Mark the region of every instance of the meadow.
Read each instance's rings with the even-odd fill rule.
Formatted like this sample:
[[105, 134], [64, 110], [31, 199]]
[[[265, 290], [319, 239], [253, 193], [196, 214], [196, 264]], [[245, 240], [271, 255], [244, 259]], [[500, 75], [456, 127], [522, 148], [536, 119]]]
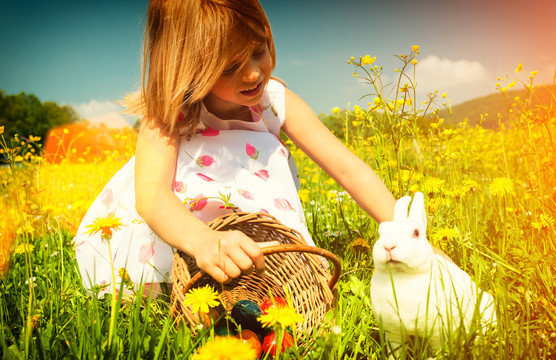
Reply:
[[[414, 68], [418, 63], [419, 46], [413, 46], [407, 55], [398, 55], [399, 65], [391, 85], [383, 84], [383, 70], [370, 55], [348, 60], [354, 67], [354, 76], [369, 84], [368, 107], [331, 108], [341, 129], [336, 135], [356, 154], [374, 168], [396, 197], [423, 191], [429, 220], [428, 238], [495, 298], [498, 321], [491, 334], [458, 334], [434, 354], [422, 342], [414, 341], [408, 358], [425, 359], [431, 356], [448, 359], [556, 359], [556, 108], [556, 94], [547, 102], [535, 102], [537, 72], [524, 74], [521, 64], [507, 76], [499, 78], [497, 86], [507, 105], [503, 113], [482, 115], [499, 123], [495, 130], [451, 121], [448, 97], [439, 91], [431, 92], [426, 99], [416, 99]], [[0, 168], [0, 181], [2, 189], [0, 236], [0, 352], [3, 359], [65, 359], [80, 358], [103, 359], [187, 359], [219, 342], [210, 328], [194, 335], [186, 326], [176, 327], [170, 313], [169, 298], [133, 298], [122, 301], [107, 295], [102, 298], [90, 297], [83, 288], [71, 240], [86, 210], [110, 178], [133, 154], [136, 135], [133, 130], [96, 129], [77, 126], [59, 129], [51, 135], [57, 145], [46, 152], [35, 137], [5, 139], [0, 128], [0, 147], [8, 165]], [[290, 142], [286, 141], [295, 156], [301, 179], [300, 195], [310, 231], [317, 245], [335, 253], [342, 261], [342, 274], [338, 283], [336, 303], [304, 347], [290, 347], [281, 358], [325, 359], [382, 359], [388, 357], [370, 303], [370, 280], [373, 273], [372, 246], [377, 237], [377, 224], [355, 204], [351, 197]], [[512, 88], [525, 88], [527, 96], [511, 97]], [[100, 136], [105, 147], [94, 147]], [[218, 358], [218, 349], [208, 358]], [[231, 358], [244, 359], [240, 354]]]

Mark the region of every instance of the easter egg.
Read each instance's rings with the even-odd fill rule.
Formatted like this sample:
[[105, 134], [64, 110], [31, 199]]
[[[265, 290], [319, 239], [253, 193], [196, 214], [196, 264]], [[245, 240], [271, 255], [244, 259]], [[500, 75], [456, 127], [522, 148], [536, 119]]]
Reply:
[[215, 327], [214, 330], [215, 335], [220, 336], [233, 336], [237, 333], [236, 332], [233, 328], [227, 327]]
[[[275, 332], [271, 331], [268, 335], [266, 335], [263, 341], [262, 348], [265, 354], [270, 353], [271, 356], [276, 356], [277, 350], [277, 341]], [[288, 348], [294, 344], [294, 340], [291, 334], [284, 332], [284, 334], [281, 345], [281, 353], [283, 353], [287, 347]]]
[[286, 306], [289, 306], [287, 302], [283, 299], [279, 297], [273, 297], [275, 298], [270, 298], [265, 301], [261, 306], [261, 310], [263, 314], [267, 314], [267, 310], [270, 308]]
[[242, 329], [248, 329], [258, 333], [262, 332], [262, 324], [258, 321], [258, 317], [262, 315], [262, 312], [260, 308], [255, 302], [250, 300], [245, 299], [237, 302], [233, 307], [231, 311], [231, 315], [235, 322], [240, 325]]
[[235, 335], [235, 337], [240, 339], [245, 343], [246, 343], [253, 348], [256, 352], [256, 357], [257, 359], [261, 357], [262, 353], [262, 345], [257, 334], [251, 330], [245, 329], [239, 333]]
[[220, 317], [220, 314], [213, 308], [211, 308], [209, 313], [201, 313], [200, 316], [200, 320], [199, 318], [200, 323], [204, 325], [205, 327], [209, 327], [212, 321], [212, 325], [213, 324], [217, 323]]

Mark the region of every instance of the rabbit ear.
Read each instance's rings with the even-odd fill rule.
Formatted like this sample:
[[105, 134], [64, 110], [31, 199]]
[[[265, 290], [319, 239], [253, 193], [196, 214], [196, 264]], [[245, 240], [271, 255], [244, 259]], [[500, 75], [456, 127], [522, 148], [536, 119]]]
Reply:
[[395, 207], [394, 210], [394, 220], [396, 221], [403, 220], [407, 219], [408, 215], [408, 209], [411, 199], [412, 198], [408, 196], [404, 196], [396, 201]]
[[421, 224], [425, 229], [427, 224], [427, 218], [425, 208], [424, 200], [424, 196], [421, 192], [417, 192], [414, 196], [409, 213], [409, 218], [414, 220]]

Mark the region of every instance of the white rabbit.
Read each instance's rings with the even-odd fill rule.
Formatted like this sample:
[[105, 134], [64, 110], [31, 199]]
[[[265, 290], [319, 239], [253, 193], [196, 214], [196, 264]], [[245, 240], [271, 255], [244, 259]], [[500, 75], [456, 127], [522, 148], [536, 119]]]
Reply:
[[[416, 193], [408, 217], [408, 209], [411, 199], [408, 195], [396, 201], [393, 221], [381, 223], [379, 227], [379, 238], [374, 245], [373, 252], [375, 272], [371, 280], [371, 299], [373, 312], [388, 342], [391, 351], [398, 356], [409, 336], [417, 336], [427, 338], [432, 349], [439, 348], [448, 331], [477, 329], [488, 324], [496, 324], [496, 318], [494, 301], [491, 295], [478, 289], [469, 275], [452, 262], [434, 252], [426, 237], [427, 220], [423, 193]], [[472, 329], [471, 324], [477, 324]]]

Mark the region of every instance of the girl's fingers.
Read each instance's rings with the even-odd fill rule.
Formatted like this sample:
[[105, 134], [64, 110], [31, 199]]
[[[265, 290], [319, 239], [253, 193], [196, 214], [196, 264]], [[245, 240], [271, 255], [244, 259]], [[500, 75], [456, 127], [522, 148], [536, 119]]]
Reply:
[[242, 271], [231, 258], [228, 258], [223, 260], [220, 266], [221, 270], [230, 278], [229, 280], [239, 277], [241, 275]]
[[241, 248], [243, 251], [251, 260], [254, 266], [256, 275], [260, 276], [264, 276], [265, 272], [265, 266], [264, 257], [261, 249], [258, 244], [253, 241], [250, 238], [249, 241], [243, 242]]

